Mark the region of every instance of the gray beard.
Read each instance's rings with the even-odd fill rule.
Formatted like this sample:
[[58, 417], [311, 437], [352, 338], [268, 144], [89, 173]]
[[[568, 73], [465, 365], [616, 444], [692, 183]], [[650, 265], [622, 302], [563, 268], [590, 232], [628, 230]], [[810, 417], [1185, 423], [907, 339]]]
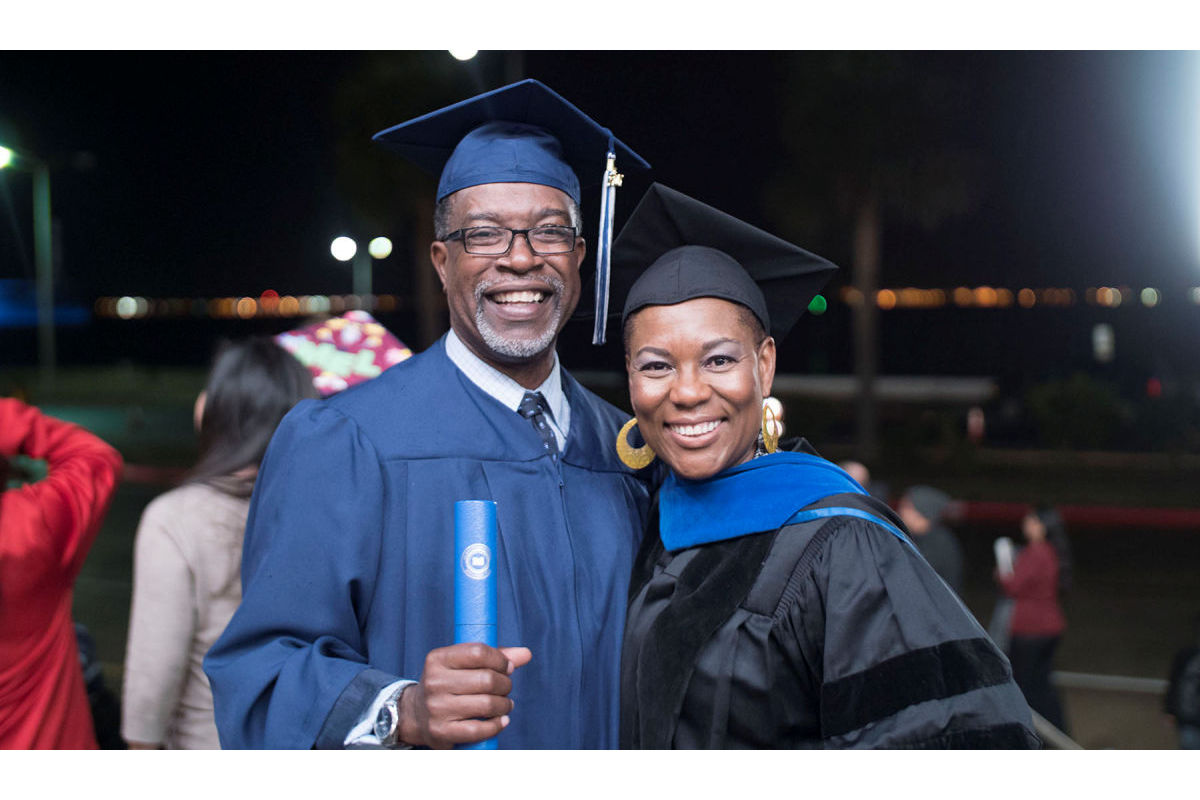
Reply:
[[552, 288], [553, 294], [545, 301], [554, 303], [554, 312], [545, 330], [532, 339], [512, 339], [501, 336], [488, 322], [483, 311], [484, 295], [492, 284], [483, 282], [477, 286], [475, 291], [476, 307], [476, 327], [485, 344], [492, 352], [505, 357], [519, 359], [528, 359], [543, 353], [554, 343], [562, 317], [561, 299], [565, 285], [555, 278], [546, 278], [545, 282]]

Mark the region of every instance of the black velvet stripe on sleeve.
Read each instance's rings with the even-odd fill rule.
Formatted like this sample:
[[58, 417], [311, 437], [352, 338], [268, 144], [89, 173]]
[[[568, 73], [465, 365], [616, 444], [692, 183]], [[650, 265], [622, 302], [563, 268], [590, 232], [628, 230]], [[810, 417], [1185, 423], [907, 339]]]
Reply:
[[345, 737], [369, 710], [380, 691], [386, 686], [399, 679], [395, 676], [370, 667], [358, 674], [341, 693], [331, 709], [318, 734], [314, 749], [343, 749]]
[[826, 737], [844, 735], [870, 723], [890, 716], [909, 706], [928, 701], [939, 700], [977, 689], [999, 684], [1009, 680], [1007, 667], [993, 645], [983, 637], [941, 643], [935, 646], [912, 651], [882, 662], [868, 669], [825, 684], [821, 688], [822, 734]]

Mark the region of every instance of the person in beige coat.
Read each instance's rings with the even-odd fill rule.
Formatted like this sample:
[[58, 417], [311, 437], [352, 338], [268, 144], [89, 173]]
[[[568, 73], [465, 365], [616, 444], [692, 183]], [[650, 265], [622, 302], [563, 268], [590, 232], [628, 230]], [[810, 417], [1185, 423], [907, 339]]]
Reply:
[[144, 511], [135, 539], [133, 593], [124, 672], [122, 735], [132, 749], [219, 749], [210, 685], [202, 669], [202, 657], [224, 629], [241, 600], [240, 568], [243, 536], [255, 475], [273, 432], [284, 415], [300, 399], [317, 396], [309, 371], [271, 339], [258, 337], [225, 346], [217, 353], [204, 390], [195, 403], [200, 457], [184, 484], [154, 499]]

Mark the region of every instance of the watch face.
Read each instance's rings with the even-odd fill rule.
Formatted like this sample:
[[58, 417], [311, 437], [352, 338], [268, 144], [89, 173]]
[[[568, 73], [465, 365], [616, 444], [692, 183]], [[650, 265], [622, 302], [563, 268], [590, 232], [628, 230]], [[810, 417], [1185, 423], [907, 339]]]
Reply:
[[379, 711], [375, 722], [374, 729], [375, 736], [382, 742], [386, 742], [390, 738], [394, 731], [395, 725], [395, 718], [391, 709], [388, 705], [384, 705]]

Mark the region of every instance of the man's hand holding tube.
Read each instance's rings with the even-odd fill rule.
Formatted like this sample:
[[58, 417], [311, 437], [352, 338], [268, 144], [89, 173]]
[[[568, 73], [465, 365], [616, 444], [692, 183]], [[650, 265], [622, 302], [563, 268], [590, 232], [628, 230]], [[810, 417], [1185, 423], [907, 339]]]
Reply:
[[401, 696], [399, 707], [399, 739], [409, 745], [445, 749], [457, 744], [478, 742], [496, 736], [508, 723], [508, 715], [513, 709], [513, 701], [507, 696], [512, 688], [511, 673], [531, 660], [531, 650], [523, 647], [494, 648], [478, 643], [463, 643], [435, 649], [428, 653], [420, 681], [407, 687]]

